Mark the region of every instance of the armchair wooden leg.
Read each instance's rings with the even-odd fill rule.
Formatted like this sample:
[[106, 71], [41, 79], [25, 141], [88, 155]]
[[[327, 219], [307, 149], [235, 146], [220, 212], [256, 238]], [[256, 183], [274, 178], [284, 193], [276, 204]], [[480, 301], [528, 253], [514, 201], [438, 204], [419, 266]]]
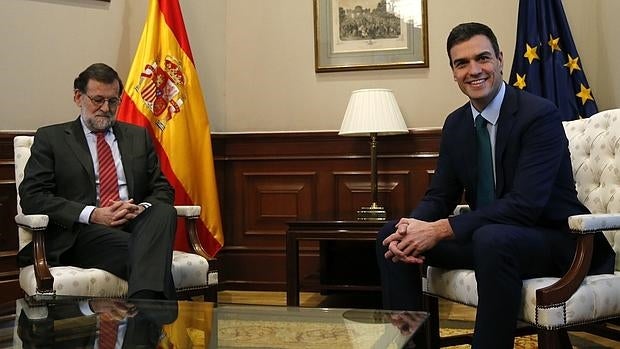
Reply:
[[219, 283], [218, 279], [220, 267], [220, 263], [218, 259], [214, 258], [209, 260], [209, 269], [207, 279], [209, 285], [204, 294], [203, 300], [208, 302], [217, 303], [218, 299]]
[[440, 348], [440, 336], [439, 315], [439, 311], [438, 298], [424, 294], [423, 298], [423, 302], [425, 309], [429, 314], [429, 317], [427, 321], [422, 330], [426, 331], [427, 348], [433, 349]]
[[216, 303], [217, 305], [218, 297], [218, 285], [212, 285], [207, 288], [204, 293], [203, 297], [203, 301], [208, 302]]
[[538, 348], [543, 349], [559, 349], [572, 348], [569, 336], [567, 331], [562, 329], [558, 330], [544, 330], [540, 329], [538, 332]]

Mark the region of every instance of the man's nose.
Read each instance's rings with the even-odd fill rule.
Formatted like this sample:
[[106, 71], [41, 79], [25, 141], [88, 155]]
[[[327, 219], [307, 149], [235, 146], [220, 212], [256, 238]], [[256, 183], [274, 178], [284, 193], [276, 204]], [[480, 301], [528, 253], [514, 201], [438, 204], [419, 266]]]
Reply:
[[481, 65], [477, 62], [473, 61], [469, 66], [469, 74], [472, 75], [476, 75], [481, 73], [482, 71]]
[[101, 110], [104, 111], [109, 111], [111, 110], [109, 100], [107, 99], [105, 99], [103, 103], [100, 107]]

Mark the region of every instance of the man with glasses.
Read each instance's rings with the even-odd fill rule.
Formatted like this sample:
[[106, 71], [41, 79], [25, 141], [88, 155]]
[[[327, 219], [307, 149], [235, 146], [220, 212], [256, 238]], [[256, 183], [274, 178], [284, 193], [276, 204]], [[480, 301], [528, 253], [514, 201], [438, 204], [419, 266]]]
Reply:
[[[174, 191], [162, 173], [151, 139], [146, 129], [115, 120], [123, 86], [116, 71], [105, 64], [96, 63], [84, 70], [74, 81], [74, 101], [80, 110], [80, 116], [73, 121], [44, 127], [37, 130], [31, 150], [31, 155], [25, 169], [25, 176], [19, 188], [22, 211], [27, 214], [48, 214], [50, 221], [45, 236], [47, 261], [53, 266], [64, 265], [102, 269], [128, 281], [128, 297], [133, 298], [150, 298], [175, 299], [175, 291], [171, 271], [172, 249], [176, 227], [176, 213], [173, 205]], [[18, 253], [20, 267], [32, 264], [32, 242]]]

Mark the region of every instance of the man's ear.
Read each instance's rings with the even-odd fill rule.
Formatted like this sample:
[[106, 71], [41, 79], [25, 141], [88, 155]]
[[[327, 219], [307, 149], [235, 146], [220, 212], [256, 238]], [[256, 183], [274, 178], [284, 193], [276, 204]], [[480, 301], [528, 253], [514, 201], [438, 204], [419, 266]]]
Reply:
[[74, 92], [74, 98], [73, 96], [74, 102], [77, 106], [81, 108], [82, 98], [81, 100], [82, 92], [77, 89], [75, 89]]
[[503, 53], [504, 52], [500, 51], [497, 58], [498, 58], [498, 60], [500, 64], [500, 70], [503, 74]]

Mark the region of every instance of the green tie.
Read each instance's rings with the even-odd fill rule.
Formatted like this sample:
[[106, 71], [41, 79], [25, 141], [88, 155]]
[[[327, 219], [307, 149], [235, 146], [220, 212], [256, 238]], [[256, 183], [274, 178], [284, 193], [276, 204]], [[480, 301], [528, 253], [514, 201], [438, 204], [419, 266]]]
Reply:
[[488, 131], [486, 126], [487, 122], [481, 114], [476, 117], [475, 122], [477, 145], [478, 168], [477, 187], [477, 207], [483, 207], [489, 205], [494, 199], [494, 181], [492, 155], [492, 151]]

